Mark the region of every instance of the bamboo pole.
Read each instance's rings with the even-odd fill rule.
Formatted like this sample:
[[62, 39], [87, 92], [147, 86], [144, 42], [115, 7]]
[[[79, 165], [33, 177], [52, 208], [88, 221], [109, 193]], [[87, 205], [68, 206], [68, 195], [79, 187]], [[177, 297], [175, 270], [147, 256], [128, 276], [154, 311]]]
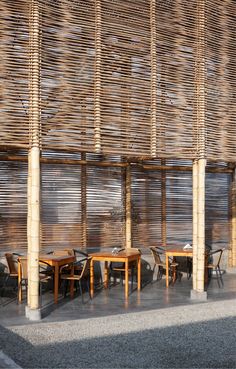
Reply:
[[[87, 166], [82, 166], [81, 169], [81, 210], [82, 234], [82, 247], [85, 248], [87, 247]], [[86, 153], [82, 153], [81, 155], [81, 159], [86, 161]]]
[[101, 55], [102, 51], [101, 40], [102, 25], [101, 24], [102, 20], [101, 9], [101, 0], [96, 0], [95, 3], [95, 79], [94, 92], [95, 96], [94, 107], [94, 123], [95, 127], [94, 128], [94, 132], [95, 152], [99, 153], [101, 150], [101, 94]]
[[[167, 239], [166, 220], [166, 171], [162, 171], [161, 174], [161, 236], [162, 246], [166, 246]], [[162, 166], [163, 165], [165, 165], [165, 161], [163, 158], [161, 161]]]
[[198, 292], [204, 292], [204, 286], [205, 264], [205, 171], [206, 159], [199, 159], [198, 164], [198, 188], [197, 211], [197, 263], [196, 288]]
[[[194, 165], [193, 192], [193, 196], [194, 200], [193, 209], [194, 220], [193, 233], [194, 250], [193, 259], [194, 268], [193, 285], [193, 290], [196, 298], [206, 299], [206, 292], [204, 292], [205, 257], [205, 169], [206, 165], [205, 154], [205, 143], [206, 145], [205, 136], [205, 0], [198, 0], [197, 5], [197, 49], [195, 73], [196, 73], [195, 83], [196, 87], [196, 124], [198, 141], [197, 139], [197, 149], [198, 163]], [[195, 171], [195, 166], [196, 165], [196, 172]]]
[[232, 175], [230, 200], [231, 214], [230, 224], [231, 238], [230, 246], [229, 261], [229, 266], [232, 267], [236, 267], [236, 170], [234, 167], [234, 171]]
[[30, 266], [28, 275], [29, 285], [29, 296], [28, 307], [31, 311], [27, 313], [30, 319], [36, 319], [40, 318], [39, 314], [32, 313], [32, 309], [36, 312], [39, 308], [39, 260], [40, 238], [40, 14], [38, 0], [31, 0], [30, 7], [29, 38], [30, 59], [29, 68], [30, 69], [29, 84], [30, 107], [29, 112], [30, 141], [28, 175], [28, 193], [30, 197], [28, 201], [28, 218], [29, 222], [27, 228], [28, 232], [29, 266]]
[[[27, 265], [28, 271], [28, 275], [30, 275], [30, 271], [31, 249], [31, 200], [32, 183], [31, 170], [29, 170], [30, 167], [31, 169], [31, 150], [29, 150], [28, 155], [28, 170], [27, 187], [27, 206], [28, 210], [27, 215], [27, 242], [28, 246], [27, 251], [28, 264]], [[30, 306], [30, 299], [31, 283], [31, 279], [28, 280], [27, 300], [28, 306]]]
[[[163, 165], [159, 165], [136, 163], [131, 162], [129, 163], [117, 162], [102, 161], [98, 162], [94, 161], [73, 159], [67, 159], [59, 158], [61, 159], [48, 158], [44, 158], [40, 157], [40, 163], [45, 164], [55, 164], [78, 165], [84, 165], [98, 167], [126, 167], [129, 165], [132, 167], [139, 167], [145, 170], [151, 170], [156, 171], [160, 170], [167, 171], [183, 171], [192, 172], [192, 166]], [[28, 158], [23, 156], [11, 155], [0, 155], [0, 161], [8, 161], [27, 162]], [[215, 167], [207, 167], [206, 170], [207, 173], [226, 173], [230, 174], [233, 173], [233, 169], [229, 168]]]
[[156, 0], [150, 0], [150, 22], [151, 38], [150, 42], [151, 62], [151, 157], [155, 158], [157, 154], [157, 118], [156, 120], [157, 114], [157, 65], [156, 44], [157, 40], [156, 29]]
[[[122, 238], [122, 245], [124, 249], [126, 246], [126, 168], [121, 168], [121, 199], [123, 215], [125, 215], [121, 218], [123, 219]], [[125, 158], [122, 158], [122, 160], [125, 160]]]
[[192, 274], [193, 282], [193, 289], [196, 290], [197, 288], [197, 258], [198, 238], [198, 161], [194, 159], [193, 164], [192, 182], [193, 190], [193, 270]]
[[125, 204], [126, 214], [126, 248], [131, 248], [132, 246], [132, 220], [131, 222], [132, 217], [131, 210], [131, 170], [129, 165], [126, 169], [126, 179], [125, 188], [126, 194], [125, 198], [126, 198]]

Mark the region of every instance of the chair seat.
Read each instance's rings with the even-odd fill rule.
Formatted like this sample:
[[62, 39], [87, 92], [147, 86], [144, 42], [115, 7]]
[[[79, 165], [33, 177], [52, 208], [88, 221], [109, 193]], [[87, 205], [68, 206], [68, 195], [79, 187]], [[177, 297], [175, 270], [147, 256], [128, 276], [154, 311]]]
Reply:
[[62, 279], [73, 280], [79, 280], [81, 279], [81, 275], [73, 274], [74, 275], [67, 274], [63, 274], [59, 277]]

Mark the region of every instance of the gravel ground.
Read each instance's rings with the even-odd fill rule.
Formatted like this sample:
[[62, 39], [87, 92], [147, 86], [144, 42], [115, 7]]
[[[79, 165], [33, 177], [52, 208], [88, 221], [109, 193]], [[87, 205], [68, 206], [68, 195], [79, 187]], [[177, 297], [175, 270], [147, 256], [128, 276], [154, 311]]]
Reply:
[[49, 323], [40, 322], [19, 326], [0, 327], [0, 343], [1, 349], [23, 368], [152, 368], [236, 368], [236, 299], [222, 301], [201, 303], [170, 308], [88, 319]]

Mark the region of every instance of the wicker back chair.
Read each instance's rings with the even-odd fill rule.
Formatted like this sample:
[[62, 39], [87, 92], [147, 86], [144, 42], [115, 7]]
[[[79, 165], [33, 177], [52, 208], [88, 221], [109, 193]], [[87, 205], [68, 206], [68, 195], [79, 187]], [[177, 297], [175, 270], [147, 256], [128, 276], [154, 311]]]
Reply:
[[[165, 251], [163, 248], [157, 247], [150, 247], [150, 250], [152, 254], [154, 260], [153, 275], [154, 275], [155, 270], [156, 266], [158, 267], [157, 276], [157, 280], [161, 280], [165, 270], [166, 266], [165, 260], [162, 260], [161, 255], [165, 256]], [[177, 269], [178, 263], [174, 262], [173, 260], [169, 260], [170, 272], [171, 277], [171, 281], [174, 283], [176, 281], [177, 273]]]
[[4, 281], [2, 288], [1, 295], [3, 295], [6, 287], [7, 287], [8, 283], [10, 280], [14, 280], [15, 281], [14, 285], [14, 289], [16, 289], [17, 285], [18, 273], [18, 265], [17, 258], [19, 255], [20, 254], [12, 253], [5, 253], [5, 256], [8, 268], [8, 272]]
[[[109, 268], [110, 270], [109, 276], [113, 275], [114, 279], [115, 282], [116, 280], [116, 274], [119, 274], [120, 280], [122, 284], [123, 282], [123, 281], [125, 273], [125, 263], [119, 262], [110, 262]], [[133, 284], [134, 274], [136, 273], [136, 269], [137, 265], [136, 261], [133, 261], [129, 263], [129, 272], [131, 275], [131, 289], [133, 288]], [[139, 252], [140, 256], [142, 254], [141, 250], [138, 248], [131, 248], [130, 247], [129, 252]], [[120, 251], [124, 250], [125, 249], [120, 249]]]
[[[25, 286], [26, 295], [27, 295], [28, 283], [28, 263], [27, 258], [18, 258], [18, 262], [20, 266], [20, 271], [21, 277], [22, 278], [18, 279], [18, 302], [20, 303], [22, 302], [23, 290], [22, 292], [23, 288], [21, 287]], [[39, 285], [40, 289], [39, 291], [40, 297], [42, 296], [42, 283], [47, 283], [51, 277], [50, 275], [45, 275], [40, 273], [39, 276], [39, 281], [40, 281]], [[41, 299], [40, 300], [40, 305], [41, 303]], [[41, 260], [40, 263], [42, 263]]]

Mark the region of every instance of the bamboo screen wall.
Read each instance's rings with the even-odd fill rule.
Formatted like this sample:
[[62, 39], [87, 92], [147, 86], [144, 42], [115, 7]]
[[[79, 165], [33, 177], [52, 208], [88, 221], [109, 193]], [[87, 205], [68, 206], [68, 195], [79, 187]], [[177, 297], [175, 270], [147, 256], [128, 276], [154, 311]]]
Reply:
[[[196, 122], [197, 110], [196, 74], [198, 50], [197, 37], [197, 1], [129, 0], [83, 0], [37, 0], [40, 5], [42, 38], [41, 47], [41, 112], [43, 149], [75, 150], [91, 152], [116, 153], [121, 155], [166, 157], [173, 158], [194, 158], [198, 156], [198, 142]], [[207, 158], [214, 160], [235, 161], [236, 133], [236, 93], [235, 61], [236, 37], [235, 25], [236, 3], [232, 0], [205, 0], [205, 6], [206, 130]], [[14, 0], [2, 0], [0, 6], [1, 13], [0, 28], [0, 45], [1, 50], [0, 73], [1, 85], [0, 98], [1, 145], [11, 147], [28, 147], [28, 22], [29, 0], [19, 0], [16, 8]]]
[[[96, 161], [102, 160], [104, 154], [109, 155], [109, 160], [116, 162], [154, 156], [162, 158], [170, 166], [175, 158], [175, 165], [191, 165], [191, 159], [198, 157], [196, 69], [198, 60], [197, 29], [198, 1], [175, 0], [129, 0], [39, 0], [41, 15], [41, 137], [43, 158], [80, 159], [80, 152], [86, 153], [88, 159]], [[117, 246], [124, 242], [125, 227], [123, 173], [121, 168], [99, 168], [91, 165], [87, 166], [43, 163], [42, 168], [42, 247]], [[235, 69], [236, 31], [235, 22], [236, 4], [234, 0], [205, 0], [205, 65], [206, 117], [205, 121], [206, 159], [215, 161], [236, 162], [236, 76]], [[133, 246], [142, 247], [163, 243], [185, 242], [191, 241], [192, 229], [192, 180], [191, 171], [163, 171], [144, 169], [137, 165], [131, 165], [132, 189], [132, 230]], [[0, 39], [0, 148], [12, 150], [2, 155], [18, 153], [17, 148], [27, 149], [29, 145], [28, 99], [28, 69], [29, 61], [28, 44], [29, 0], [10, 0], [1, 0]], [[27, 162], [0, 161], [0, 244], [3, 249], [26, 248], [26, 230], [27, 208], [26, 191], [27, 183]], [[206, 173], [206, 236], [209, 243], [228, 243], [230, 206], [228, 193], [230, 185], [229, 174]], [[161, 159], [147, 162], [160, 165]], [[166, 228], [162, 225], [163, 217], [167, 220]]]
[[[84, 240], [83, 222], [81, 177], [84, 166], [58, 164], [60, 165], [42, 164], [42, 249], [48, 249], [70, 247], [112, 247], [124, 244], [125, 217], [122, 190], [122, 168], [102, 168], [91, 166], [87, 166], [86, 217], [85, 227], [87, 236]], [[191, 171], [180, 172], [172, 170], [166, 171], [166, 184], [165, 197], [163, 191], [162, 172], [144, 169], [134, 166], [132, 170], [132, 238], [134, 247], [147, 247], [162, 243], [164, 231], [167, 244], [182, 244], [192, 240], [192, 176]], [[26, 250], [27, 244], [26, 230], [27, 208], [27, 164], [20, 162], [1, 162], [0, 169], [0, 244], [2, 250]], [[206, 242], [213, 246], [227, 245], [229, 241], [229, 174], [223, 173], [207, 173], [206, 198]], [[162, 212], [166, 208], [166, 232], [162, 225]], [[167, 208], [162, 207], [163, 201]], [[166, 165], [174, 163], [168, 161]], [[98, 156], [97, 161], [102, 158]]]

